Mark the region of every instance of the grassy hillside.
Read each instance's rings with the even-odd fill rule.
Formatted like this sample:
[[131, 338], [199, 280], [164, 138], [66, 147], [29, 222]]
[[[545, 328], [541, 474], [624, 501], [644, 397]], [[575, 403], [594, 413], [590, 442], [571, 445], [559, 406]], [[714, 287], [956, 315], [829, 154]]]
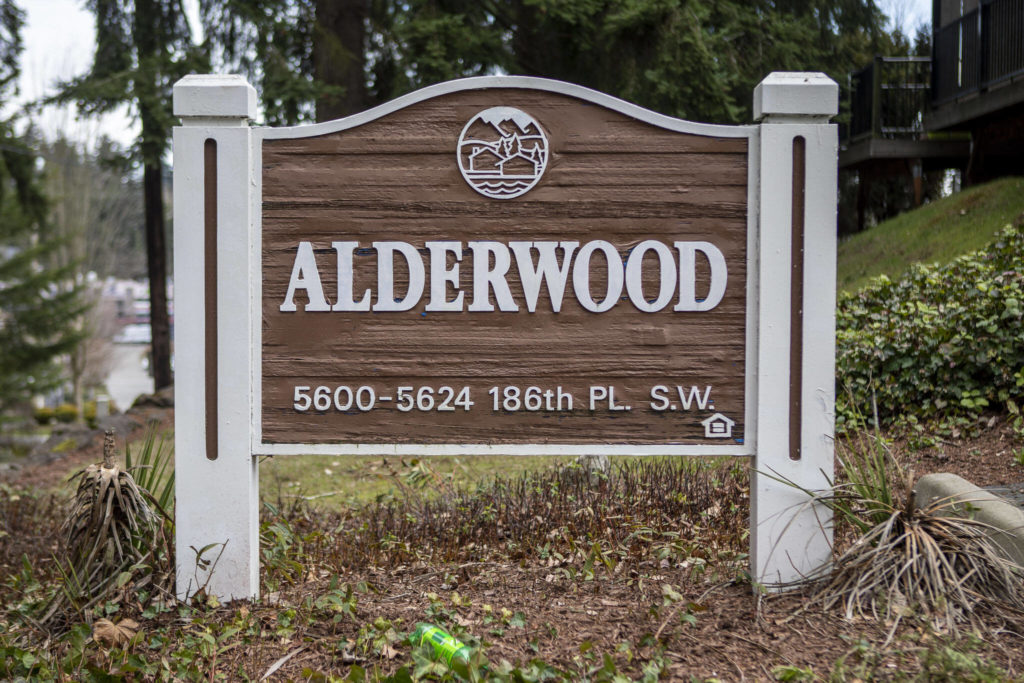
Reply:
[[899, 216], [843, 241], [838, 248], [838, 286], [840, 290], [850, 291], [859, 288], [872, 277], [882, 274], [898, 276], [913, 262], [948, 262], [958, 255], [983, 247], [1001, 227], [1024, 216], [1024, 177], [1002, 179], [974, 187]]

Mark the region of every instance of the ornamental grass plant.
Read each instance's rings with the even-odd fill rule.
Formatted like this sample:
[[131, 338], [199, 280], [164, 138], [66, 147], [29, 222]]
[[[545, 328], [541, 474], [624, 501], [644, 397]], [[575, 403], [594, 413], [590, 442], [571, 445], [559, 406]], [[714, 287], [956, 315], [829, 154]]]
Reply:
[[890, 639], [901, 621], [908, 618], [926, 621], [932, 628], [956, 635], [964, 623], [979, 629], [984, 619], [993, 617], [1009, 624], [1024, 625], [1024, 568], [1005, 557], [995, 539], [1002, 531], [963, 514], [966, 501], [947, 498], [920, 507], [913, 494], [913, 473], [902, 468], [880, 435], [865, 432], [837, 448], [842, 480], [834, 483], [828, 494], [812, 495], [815, 501], [828, 507], [834, 513], [840, 545], [832, 565], [800, 582], [811, 590], [809, 603], [828, 610], [839, 609], [846, 618], [870, 618], [890, 625]]
[[[90, 620], [94, 608], [122, 593], [143, 594], [149, 598], [170, 595], [174, 574], [173, 558], [170, 551], [173, 522], [167, 511], [169, 498], [173, 497], [173, 475], [166, 477], [170, 451], [163, 440], [157, 441], [152, 427], [140, 449], [133, 468], [130, 448], [126, 454], [127, 468], [120, 468], [116, 461], [114, 432], [106, 431], [103, 449], [103, 462], [90, 465], [72, 476], [71, 481], [78, 480], [78, 485], [68, 513], [61, 527], [62, 560], [58, 564], [62, 584], [44, 609], [40, 622], [57, 630], [74, 618]], [[160, 501], [144, 487], [161, 483]], [[143, 485], [136, 481], [133, 471], [138, 474]]]

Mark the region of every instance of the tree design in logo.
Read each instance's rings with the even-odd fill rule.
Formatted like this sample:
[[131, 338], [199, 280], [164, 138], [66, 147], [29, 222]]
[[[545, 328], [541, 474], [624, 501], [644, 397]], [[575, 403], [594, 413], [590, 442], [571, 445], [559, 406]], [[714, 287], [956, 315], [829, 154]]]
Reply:
[[520, 196], [535, 186], [545, 170], [548, 159], [548, 145], [546, 136], [537, 121], [523, 111], [509, 107], [494, 107], [482, 111], [470, 120], [463, 129], [458, 142], [458, 158], [460, 170], [467, 183], [479, 193], [494, 199], [508, 199]]

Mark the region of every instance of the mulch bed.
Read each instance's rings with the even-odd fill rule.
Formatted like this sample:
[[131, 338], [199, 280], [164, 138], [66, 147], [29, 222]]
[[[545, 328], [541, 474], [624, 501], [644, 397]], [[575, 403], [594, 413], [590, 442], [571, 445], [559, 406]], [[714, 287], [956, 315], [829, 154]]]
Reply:
[[[205, 615], [211, 620], [231, 621], [244, 611], [261, 633], [255, 645], [229, 650], [215, 664], [229, 678], [241, 672], [258, 679], [284, 656], [293, 655], [274, 672], [271, 680], [300, 680], [313, 671], [343, 675], [355, 664], [387, 674], [408, 663], [408, 648], [385, 649], [383, 654], [358, 651], [359, 629], [377, 619], [389, 620], [403, 631], [432, 615], [461, 625], [487, 645], [486, 653], [494, 663], [505, 659], [523, 666], [535, 657], [565, 671], [578, 672], [600, 667], [603, 654], [611, 654], [620, 670], [639, 677], [641, 664], [656, 653], [659, 641], [670, 680], [716, 677], [725, 680], [773, 680], [773, 667], [790, 666], [827, 677], [839, 663], [850, 672], [863, 665], [876, 679], [912, 675], [923, 665], [917, 655], [935, 642], [935, 635], [910, 621], [900, 627], [890, 645], [881, 649], [888, 633], [887, 625], [802, 609], [800, 595], [757, 597], [745, 581], [703, 582], [691, 580], [692, 568], [665, 563], [634, 566], [614, 575], [601, 568], [590, 581], [574, 575], [556, 561], [515, 563], [491, 562], [354, 569], [335, 578], [354, 585], [364, 581], [371, 589], [358, 595], [357, 619], [318, 620], [283, 638], [276, 631], [281, 608], [328, 592], [331, 577], [326, 569], [311, 570], [301, 583], [264, 596], [263, 601], [217, 607]], [[1005, 419], [997, 417], [976, 437], [936, 442], [936, 446], [910, 452], [907, 439], [897, 438], [892, 448], [902, 463], [918, 475], [930, 472], [954, 472], [981, 486], [1013, 484], [1024, 480], [1024, 470], [1013, 457], [1024, 446]], [[95, 443], [62, 460], [6, 472], [7, 481], [18, 486], [48, 488], [58, 485], [72, 469], [99, 459], [99, 444]], [[1012, 676], [1021, 676], [1024, 641], [1019, 635], [998, 631], [996, 626], [975, 645], [977, 653], [999, 664]], [[13, 569], [21, 553], [35, 550], [41, 563], [54, 547], [39, 537], [8, 545], [0, 564]], [[143, 632], [165, 627], [187, 629], [175, 611], [142, 622]], [[523, 614], [524, 624], [514, 626], [494, 620], [502, 608]], [[151, 408], [144, 417], [172, 425], [172, 410]], [[662, 585], [674, 586], [683, 599], [666, 602]]]
[[1014, 460], [1024, 447], [1024, 440], [1017, 436], [1011, 424], [1005, 416], [993, 415], [982, 420], [984, 427], [977, 436], [954, 439], [937, 438], [935, 445], [914, 450], [910, 447], [912, 440], [905, 435], [895, 439], [892, 448], [898, 459], [917, 476], [938, 472], [951, 472], [979, 486], [1005, 486], [1024, 482], [1024, 468]]
[[[261, 645], [227, 655], [222, 671], [244, 671], [250, 677], [260, 677], [284, 656], [299, 651], [276, 671], [272, 680], [301, 680], [311, 672], [345, 676], [352, 664], [392, 674], [407, 659], [402, 645], [384, 655], [363, 655], [356, 647], [360, 625], [378, 619], [388, 620], [407, 630], [424, 618], [433, 598], [446, 606], [450, 618], [484, 641], [488, 658], [496, 664], [504, 660], [522, 665], [536, 658], [569, 673], [600, 667], [604, 653], [612, 654], [618, 668], [632, 677], [640, 677], [639, 665], [657, 652], [646, 643], [661, 642], [667, 681], [715, 678], [723, 680], [775, 680], [774, 667], [789, 665], [826, 678], [844, 656], [847, 676], [863, 664], [876, 678], [919, 673], [918, 655], [935, 639], [910, 625], [900, 627], [890, 649], [878, 647], [887, 638], [884, 625], [813, 611], [802, 612], [800, 595], [787, 595], [761, 599], [753, 595], [749, 584], [686, 585], [682, 570], [667, 569], [643, 582], [626, 578], [597, 578], [589, 583], [566, 579], [546, 567], [519, 567], [493, 563], [471, 564], [445, 568], [417, 567], [350, 573], [342, 578], [349, 582], [367, 581], [374, 589], [358, 597], [358, 620], [323, 621], [286, 639], [272, 637], [279, 611], [273, 604], [245, 607], [269, 634]], [[993, 636], [978, 645], [978, 653], [1006, 668], [1008, 675], [1018, 675], [1024, 646], [1019, 637]], [[298, 595], [320, 595], [328, 589], [328, 581], [322, 578], [269, 597], [271, 602], [292, 603]], [[485, 604], [496, 613], [502, 608], [524, 613], [526, 623], [520, 628], [484, 623]], [[681, 587], [682, 601], [665, 607], [660, 586], [665, 583]], [[455, 586], [440, 588], [444, 575], [454, 573], [465, 577]], [[237, 613], [238, 606], [220, 607], [225, 619]], [[457, 591], [460, 607], [452, 607], [452, 597]], [[695, 619], [684, 621], [680, 615], [690, 612]]]

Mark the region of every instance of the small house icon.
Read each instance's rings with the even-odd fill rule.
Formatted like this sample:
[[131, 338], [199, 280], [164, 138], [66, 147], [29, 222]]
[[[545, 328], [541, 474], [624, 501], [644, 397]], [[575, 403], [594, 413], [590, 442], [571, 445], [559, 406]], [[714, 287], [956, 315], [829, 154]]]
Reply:
[[720, 413], [715, 413], [701, 422], [705, 429], [705, 438], [730, 438], [732, 434], [732, 428], [735, 423], [735, 421]]

